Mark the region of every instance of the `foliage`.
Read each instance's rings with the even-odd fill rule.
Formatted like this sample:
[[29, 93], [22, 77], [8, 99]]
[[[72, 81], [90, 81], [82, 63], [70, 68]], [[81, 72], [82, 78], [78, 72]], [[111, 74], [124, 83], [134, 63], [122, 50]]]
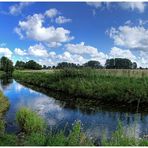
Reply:
[[38, 70], [42, 69], [42, 66], [34, 61], [33, 60], [29, 60], [31, 61], [26, 62], [25, 67], [27, 69], [31, 69]]
[[17, 61], [15, 65], [15, 68], [18, 69], [25, 69], [25, 65], [26, 63], [22, 61]]
[[13, 69], [14, 71], [13, 62], [6, 57], [2, 57], [0, 60], [0, 69], [6, 73], [8, 75], [12, 75]]
[[0, 138], [4, 135], [5, 129], [5, 124], [4, 120], [0, 119]]
[[[109, 69], [132, 69], [132, 63], [129, 59], [123, 58], [116, 58], [114, 59], [107, 59], [105, 65], [106, 68]], [[134, 69], [135, 67], [135, 62], [134, 64]]]
[[82, 65], [85, 67], [98, 68], [103, 68], [103, 65], [102, 67], [99, 61], [89, 61], [86, 63]]
[[61, 62], [60, 64], [59, 62], [56, 68], [60, 68], [58, 69], [65, 68], [76, 68], [78, 66], [76, 64], [72, 63], [65, 62]]
[[26, 108], [22, 108], [17, 112], [16, 116], [17, 122], [22, 130], [27, 133], [29, 134], [30, 133], [35, 132], [39, 133], [37, 132], [41, 132], [41, 133], [45, 131], [45, 124], [44, 120], [40, 117], [34, 112], [33, 113], [30, 109]]
[[48, 135], [48, 140], [47, 145], [50, 146], [92, 146], [93, 144], [85, 135], [82, 131], [81, 127], [81, 123], [78, 121], [76, 121], [73, 125], [72, 129], [68, 135], [66, 136], [65, 137], [64, 131], [61, 131], [55, 134], [50, 133], [49, 137]]
[[106, 70], [104, 69], [100, 70], [88, 68], [78, 69], [68, 69], [56, 70], [52, 72], [36, 72], [30, 71], [32, 72], [16, 71], [14, 73], [14, 78], [19, 81], [22, 82], [44, 88], [49, 89], [56, 91], [61, 91], [74, 96], [78, 97], [95, 99], [99, 100], [99, 99], [111, 102], [133, 103], [137, 103], [140, 98], [140, 103], [143, 103], [148, 102], [148, 76], [144, 71], [118, 70], [112, 71], [114, 70]]
[[44, 146], [46, 143], [46, 136], [42, 133], [36, 133], [34, 132], [28, 135], [26, 135], [24, 143], [25, 146]]
[[9, 107], [9, 103], [8, 99], [4, 96], [2, 92], [0, 92], [0, 118], [1, 116], [1, 115], [7, 111]]
[[16, 135], [12, 134], [5, 134], [1, 137], [0, 138], [0, 146], [16, 146], [17, 144], [17, 139]]

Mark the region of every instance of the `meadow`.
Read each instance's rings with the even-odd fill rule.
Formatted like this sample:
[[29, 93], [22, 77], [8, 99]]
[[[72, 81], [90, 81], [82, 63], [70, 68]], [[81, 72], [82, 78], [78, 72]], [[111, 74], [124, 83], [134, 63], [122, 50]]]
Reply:
[[148, 103], [148, 71], [146, 70], [113, 70], [99, 69], [84, 68], [80, 69], [66, 69], [47, 71], [16, 71], [12, 74], [17, 81], [33, 85], [39, 87], [51, 90], [60, 92], [64, 92], [65, 94], [70, 95], [74, 97], [88, 98], [90, 99], [103, 100], [107, 102], [118, 103], [123, 103], [127, 104], [132, 103]]

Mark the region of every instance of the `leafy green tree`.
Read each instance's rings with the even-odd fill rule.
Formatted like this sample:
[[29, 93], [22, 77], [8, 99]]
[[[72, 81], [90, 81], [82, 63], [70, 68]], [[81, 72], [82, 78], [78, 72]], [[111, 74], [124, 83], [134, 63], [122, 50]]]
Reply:
[[26, 63], [22, 61], [17, 61], [15, 65], [15, 68], [18, 69], [24, 69], [25, 67], [25, 65]]
[[86, 67], [97, 68], [102, 68], [102, 67], [99, 61], [95, 61], [91, 60], [92, 61], [89, 61], [82, 66]]
[[13, 62], [11, 60], [6, 57], [3, 56], [0, 60], [0, 69], [6, 73], [8, 75], [12, 75], [13, 69], [14, 71]]
[[76, 68], [78, 66], [76, 64], [72, 63], [65, 62], [61, 62], [60, 64], [59, 62], [56, 68]]
[[27, 69], [40, 70], [42, 69], [42, 66], [33, 60], [29, 60], [31, 61], [26, 62], [25, 67]]
[[135, 69], [137, 69], [137, 63], [135, 62], [132, 63], [132, 68]]
[[132, 69], [132, 63], [129, 59], [123, 58], [116, 58], [114, 59], [107, 59], [105, 65], [106, 68], [109, 69]]

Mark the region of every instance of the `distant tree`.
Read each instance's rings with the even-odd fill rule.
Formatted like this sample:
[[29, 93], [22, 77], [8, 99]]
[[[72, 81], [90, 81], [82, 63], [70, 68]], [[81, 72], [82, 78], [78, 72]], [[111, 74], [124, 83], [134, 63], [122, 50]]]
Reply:
[[99, 68], [103, 68], [102, 67], [99, 61], [95, 61], [91, 60], [91, 61], [86, 62], [88, 63], [83, 64], [84, 67]]
[[6, 73], [8, 75], [12, 75], [13, 69], [14, 71], [13, 62], [11, 60], [6, 57], [3, 56], [0, 60], [0, 69]]
[[57, 66], [52, 66], [52, 69], [55, 69], [56, 67]]
[[26, 62], [25, 67], [27, 69], [39, 70], [42, 69], [42, 66], [33, 60], [29, 60], [31, 61]]
[[135, 69], [137, 69], [137, 63], [135, 62], [132, 63], [132, 68]]
[[123, 58], [117, 58], [113, 59], [107, 59], [105, 65], [106, 68], [109, 69], [131, 69], [132, 67], [132, 63], [129, 59]]
[[15, 65], [15, 68], [18, 69], [24, 69], [25, 67], [25, 65], [26, 63], [22, 61], [17, 61]]
[[56, 68], [76, 68], [78, 66], [76, 64], [72, 63], [65, 62], [61, 62], [60, 64], [59, 62]]
[[47, 69], [47, 66], [45, 65], [43, 65], [43, 69]]
[[51, 69], [51, 66], [48, 66], [47, 69]]

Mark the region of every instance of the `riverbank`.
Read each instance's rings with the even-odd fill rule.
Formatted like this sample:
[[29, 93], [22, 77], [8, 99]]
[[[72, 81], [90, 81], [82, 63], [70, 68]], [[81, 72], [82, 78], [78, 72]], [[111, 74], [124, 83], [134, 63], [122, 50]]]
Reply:
[[9, 107], [9, 103], [8, 99], [4, 96], [2, 92], [0, 92], [0, 119], [2, 115], [7, 111]]
[[[66, 69], [64, 70], [56, 70], [51, 72], [45, 72], [23, 71], [15, 71], [13, 74], [14, 78], [18, 81], [47, 89], [55, 91], [63, 92], [68, 95], [70, 95], [76, 97], [86, 98], [93, 99], [102, 100], [108, 102], [117, 103], [115, 102], [128, 104], [130, 103], [134, 103], [137, 105], [140, 103], [148, 103], [148, 76], [143, 72], [139, 71], [138, 75], [138, 71], [134, 71], [126, 70], [128, 71], [120, 70], [122, 71], [117, 70], [117, 72], [113, 71], [113, 73], [108, 71], [108, 69], [105, 73], [105, 70], [101, 71], [93, 69]], [[134, 78], [134, 73], [136, 73], [135, 76]]]

